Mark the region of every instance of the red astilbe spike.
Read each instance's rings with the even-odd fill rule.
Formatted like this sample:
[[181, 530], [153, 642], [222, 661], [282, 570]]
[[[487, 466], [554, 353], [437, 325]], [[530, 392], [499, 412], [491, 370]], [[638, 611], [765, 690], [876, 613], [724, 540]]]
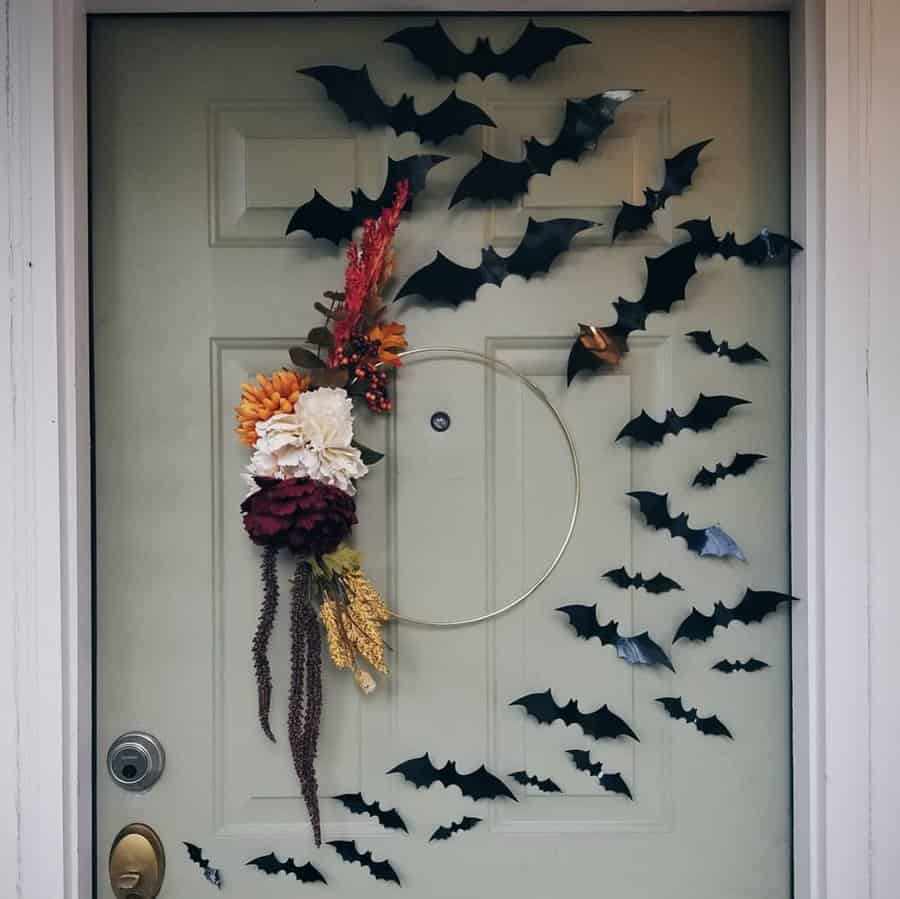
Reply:
[[336, 365], [337, 352], [355, 331], [367, 299], [378, 295], [391, 274], [393, 257], [392, 245], [402, 211], [407, 202], [409, 194], [409, 182], [404, 179], [397, 183], [392, 205], [383, 209], [377, 218], [367, 219], [363, 225], [363, 236], [358, 246], [355, 241], [348, 245], [343, 307], [344, 316], [334, 323], [334, 343], [329, 358], [329, 365]]

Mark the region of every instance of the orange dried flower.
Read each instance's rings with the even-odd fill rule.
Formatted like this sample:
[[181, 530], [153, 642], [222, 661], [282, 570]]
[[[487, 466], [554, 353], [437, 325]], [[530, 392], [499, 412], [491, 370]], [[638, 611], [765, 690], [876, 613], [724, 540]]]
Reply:
[[406, 349], [408, 345], [405, 335], [405, 326], [397, 322], [388, 322], [390, 323], [377, 324], [369, 330], [367, 337], [371, 340], [380, 342], [379, 361], [387, 365], [400, 366], [403, 362], [397, 357], [396, 353]]
[[242, 384], [242, 395], [240, 403], [235, 409], [238, 424], [236, 430], [242, 443], [253, 447], [257, 439], [256, 422], [268, 420], [273, 414], [293, 412], [298, 396], [309, 387], [309, 378], [299, 376], [296, 372], [284, 369], [275, 372], [268, 378], [259, 372], [256, 377], [257, 384], [247, 383]]

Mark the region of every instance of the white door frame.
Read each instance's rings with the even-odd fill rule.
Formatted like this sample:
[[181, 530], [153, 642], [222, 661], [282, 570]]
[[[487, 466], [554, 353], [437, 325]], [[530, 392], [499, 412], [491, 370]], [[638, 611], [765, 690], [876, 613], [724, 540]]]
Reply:
[[7, 488], [7, 514], [0, 519], [0, 566], [10, 587], [0, 608], [0, 717], [0, 894], [31, 899], [87, 899], [92, 891], [91, 540], [86, 110], [86, 14], [96, 12], [408, 10], [748, 11], [791, 9], [793, 233], [807, 248], [794, 262], [792, 296], [792, 533], [794, 590], [806, 599], [793, 612], [794, 815], [795, 896], [800, 899], [862, 899], [870, 896], [870, 725], [868, 445], [865, 440], [871, 416], [867, 392], [868, 325], [859, 310], [870, 299], [865, 260], [868, 245], [872, 11], [882, 0], [622, 0], [467, 3], [423, 0], [333, 2], [322, 0], [5, 0], [0, 15], [5, 31], [4, 157], [7, 165], [8, 213], [1, 222], [7, 258], [2, 334], [9, 360], [0, 366], [0, 452]]

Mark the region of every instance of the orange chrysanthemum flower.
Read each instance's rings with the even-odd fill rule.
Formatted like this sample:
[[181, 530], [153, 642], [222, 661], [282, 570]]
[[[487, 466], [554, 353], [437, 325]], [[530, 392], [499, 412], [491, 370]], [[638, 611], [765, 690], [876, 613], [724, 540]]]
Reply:
[[236, 430], [242, 443], [253, 447], [257, 439], [256, 422], [268, 420], [273, 414], [293, 412], [295, 404], [300, 394], [309, 387], [309, 379], [289, 370], [275, 371], [269, 379], [259, 372], [256, 377], [257, 384], [248, 383], [242, 384], [242, 396], [240, 404], [235, 409], [238, 424]]
[[402, 362], [395, 353], [405, 350], [408, 345], [405, 335], [405, 326], [397, 321], [374, 325], [367, 334], [368, 339], [380, 342], [379, 361], [387, 365], [400, 366]]

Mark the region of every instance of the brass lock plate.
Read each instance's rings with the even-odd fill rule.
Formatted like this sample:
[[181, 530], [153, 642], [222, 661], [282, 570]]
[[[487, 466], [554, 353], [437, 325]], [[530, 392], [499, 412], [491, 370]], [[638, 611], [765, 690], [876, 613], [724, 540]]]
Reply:
[[120, 830], [112, 842], [109, 859], [109, 873], [112, 889], [117, 899], [155, 899], [161, 889], [165, 873], [165, 856], [162, 843], [157, 833], [150, 826], [140, 823], [133, 823]]

